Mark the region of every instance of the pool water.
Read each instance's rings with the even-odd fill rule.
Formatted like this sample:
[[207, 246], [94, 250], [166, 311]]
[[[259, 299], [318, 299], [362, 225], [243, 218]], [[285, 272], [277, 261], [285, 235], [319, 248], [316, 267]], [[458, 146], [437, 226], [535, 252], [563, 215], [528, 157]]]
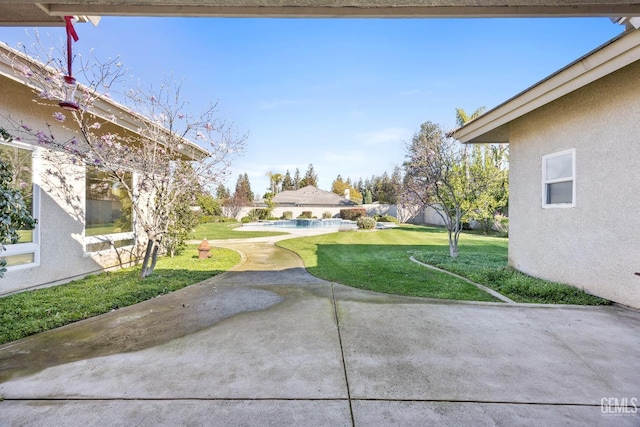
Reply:
[[282, 228], [325, 228], [332, 227], [336, 228], [343, 227], [356, 227], [356, 223], [354, 221], [350, 221], [339, 219], [292, 219], [288, 220], [277, 220], [266, 222], [262, 222], [259, 224], [266, 226]]

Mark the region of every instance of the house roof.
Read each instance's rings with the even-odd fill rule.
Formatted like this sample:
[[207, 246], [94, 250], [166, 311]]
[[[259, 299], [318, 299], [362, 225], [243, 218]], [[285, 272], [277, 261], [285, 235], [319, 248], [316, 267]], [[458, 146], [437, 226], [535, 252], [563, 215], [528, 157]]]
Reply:
[[510, 122], [569, 93], [581, 88], [632, 63], [640, 60], [640, 30], [634, 29], [625, 32], [609, 41], [489, 111], [452, 132], [453, 137], [464, 143], [508, 143], [510, 135]]
[[[152, 124], [149, 119], [135, 112], [106, 96], [98, 96], [95, 100], [90, 110], [92, 115], [112, 124], [120, 128], [144, 138], [139, 132], [145, 127], [144, 124]], [[15, 67], [15, 63], [25, 64], [30, 67], [37, 67], [51, 74], [56, 74], [55, 70], [28, 56], [10, 47], [4, 43], [0, 42], [0, 76], [8, 79], [14, 82], [37, 90], [26, 76], [16, 72]], [[208, 151], [183, 138], [184, 143], [181, 155], [188, 159], [200, 159], [205, 158], [209, 155]], [[111, 118], [117, 116], [117, 121]]]
[[291, 190], [283, 191], [275, 195], [273, 200], [277, 205], [284, 206], [353, 206], [357, 204], [350, 200], [340, 196], [332, 192], [322, 190], [310, 185], [297, 190]]
[[640, 3], [628, 0], [538, 0], [534, 2], [526, 0], [368, 0], [143, 0], [128, 2], [121, 0], [50, 0], [46, 2], [36, 2], [13, 0], [0, 0], [0, 25], [30, 26], [62, 25], [60, 17], [67, 15], [131, 16], [183, 16], [202, 17], [221, 16], [244, 17], [400, 17], [498, 17], [531, 16], [613, 16], [640, 14]]

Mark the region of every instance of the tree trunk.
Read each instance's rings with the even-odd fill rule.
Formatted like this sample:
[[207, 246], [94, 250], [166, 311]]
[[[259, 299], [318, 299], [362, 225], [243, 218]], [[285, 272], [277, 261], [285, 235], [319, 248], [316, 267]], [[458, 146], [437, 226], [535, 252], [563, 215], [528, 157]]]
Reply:
[[142, 266], [141, 274], [141, 278], [143, 279], [151, 275], [155, 266], [157, 261], [157, 257], [159, 246], [159, 242], [155, 239], [150, 238], [148, 241]]
[[450, 256], [455, 259], [458, 255], [458, 234], [450, 230], [449, 231], [449, 244]]
[[459, 252], [458, 249], [458, 241], [457, 243], [456, 239], [451, 239], [450, 237], [449, 244], [450, 255], [452, 258], [456, 258], [457, 257]]
[[154, 244], [154, 246], [152, 254], [151, 265], [148, 271], [147, 276], [151, 275], [153, 272], [155, 268], [157, 262], [158, 254], [160, 247], [160, 241], [156, 240]]
[[459, 237], [462, 227], [460, 220], [462, 216], [459, 210], [457, 210], [456, 215], [455, 222], [449, 229], [449, 242], [450, 256], [455, 259], [459, 253], [458, 247]]

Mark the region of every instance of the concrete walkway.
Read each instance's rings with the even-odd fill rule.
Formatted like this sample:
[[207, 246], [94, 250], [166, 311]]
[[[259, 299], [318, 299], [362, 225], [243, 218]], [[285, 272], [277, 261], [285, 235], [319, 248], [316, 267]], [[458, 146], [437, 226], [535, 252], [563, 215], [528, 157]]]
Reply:
[[552, 307], [496, 303], [461, 303], [381, 295], [322, 281], [307, 274], [297, 255], [274, 246], [273, 239], [213, 242], [242, 252], [244, 261], [233, 270], [181, 291], [0, 347], [0, 426], [155, 426], [159, 425], [262, 426], [421, 426], [425, 425], [466, 426], [567, 425], [640, 426], [640, 323], [640, 313], [617, 307]]

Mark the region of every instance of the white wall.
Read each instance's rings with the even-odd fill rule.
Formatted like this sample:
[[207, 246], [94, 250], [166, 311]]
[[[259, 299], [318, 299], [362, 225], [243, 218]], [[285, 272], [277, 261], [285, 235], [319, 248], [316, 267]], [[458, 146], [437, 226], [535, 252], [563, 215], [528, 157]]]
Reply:
[[[34, 161], [34, 166], [37, 170], [34, 179], [40, 190], [40, 209], [35, 215], [38, 221], [39, 231], [40, 262], [38, 266], [11, 268], [0, 281], [0, 295], [41, 285], [64, 282], [76, 277], [117, 265], [119, 262], [114, 249], [92, 254], [85, 254], [84, 221], [85, 197], [85, 180], [84, 167], [74, 165], [68, 156], [38, 147]], [[12, 126], [3, 116], [11, 114], [15, 119], [22, 120], [34, 129], [47, 129], [45, 121], [52, 125], [56, 139], [69, 138], [73, 135], [51, 118], [53, 108], [43, 107], [33, 101], [33, 93], [21, 85], [15, 84], [0, 76], [0, 125], [12, 134]], [[124, 252], [124, 261], [128, 261], [128, 254]]]
[[[511, 123], [510, 134], [510, 227], [509, 260], [514, 267], [530, 275], [574, 285], [596, 295], [640, 309], [640, 277], [633, 273], [640, 272], [640, 229], [637, 225], [640, 198], [640, 61], [619, 71], [566, 96]], [[576, 149], [576, 206], [571, 208], [542, 209], [541, 156], [567, 149]]]

